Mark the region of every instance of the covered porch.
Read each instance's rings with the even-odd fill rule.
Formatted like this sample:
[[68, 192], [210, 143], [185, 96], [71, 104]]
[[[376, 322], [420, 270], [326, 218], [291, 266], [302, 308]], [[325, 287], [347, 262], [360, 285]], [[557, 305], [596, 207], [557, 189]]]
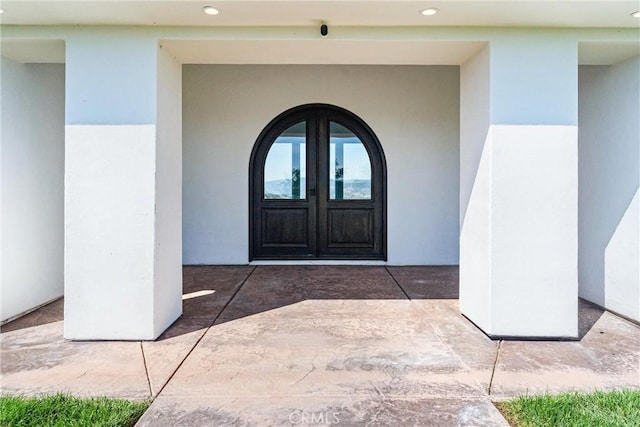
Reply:
[[287, 109], [310, 102], [337, 105], [355, 113], [376, 132], [387, 162], [386, 257], [377, 268], [419, 264], [460, 266], [459, 310], [491, 337], [578, 338], [578, 296], [630, 318], [640, 320], [638, 202], [638, 45], [636, 28], [584, 28], [577, 23], [570, 28], [474, 27], [384, 26], [378, 21], [374, 26], [336, 25], [324, 40], [315, 26], [204, 26], [198, 25], [34, 26], [19, 22], [2, 28], [3, 69], [3, 321], [65, 294], [65, 337], [74, 340], [155, 340], [182, 315], [183, 264], [249, 264], [249, 157], [258, 136], [269, 121]]

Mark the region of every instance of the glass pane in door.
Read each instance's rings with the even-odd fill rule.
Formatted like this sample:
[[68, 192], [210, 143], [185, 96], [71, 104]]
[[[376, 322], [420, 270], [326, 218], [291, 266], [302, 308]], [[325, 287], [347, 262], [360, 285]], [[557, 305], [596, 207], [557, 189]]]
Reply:
[[265, 161], [264, 176], [264, 199], [306, 199], [306, 122], [299, 122], [286, 130], [278, 136], [270, 148]]
[[330, 122], [329, 177], [329, 194], [331, 200], [348, 200], [371, 199], [371, 162], [367, 151], [360, 139], [347, 128], [335, 122]]

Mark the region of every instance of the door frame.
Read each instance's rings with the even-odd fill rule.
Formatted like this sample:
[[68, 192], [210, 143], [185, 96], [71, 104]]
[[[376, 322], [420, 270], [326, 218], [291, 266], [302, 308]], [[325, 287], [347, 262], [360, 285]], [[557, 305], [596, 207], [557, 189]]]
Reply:
[[[329, 104], [319, 103], [311, 103], [297, 106], [289, 109], [279, 114], [267, 124], [258, 136], [253, 146], [249, 163], [249, 216], [248, 220], [249, 234], [249, 261], [260, 260], [311, 260], [315, 261], [322, 260], [387, 260], [387, 171], [386, 158], [384, 152], [377, 136], [367, 123], [355, 114], [341, 107]], [[286, 123], [294, 123], [292, 119], [302, 117], [309, 111], [323, 109], [345, 117], [354, 122], [366, 133], [365, 138], [361, 138], [369, 141], [371, 148], [376, 152], [368, 154], [379, 159], [380, 166], [379, 171], [381, 187], [379, 192], [381, 199], [380, 223], [381, 233], [381, 257], [343, 255], [317, 256], [311, 257], [307, 256], [283, 255], [264, 257], [259, 257], [253, 252], [256, 241], [254, 221], [255, 210], [261, 208], [256, 206], [255, 193], [263, 194], [264, 178], [256, 175], [256, 161], [264, 161], [271, 145], [265, 149], [263, 142], [270, 139], [286, 129]], [[320, 143], [318, 135], [313, 135], [313, 145]], [[319, 236], [319, 221], [315, 220], [316, 236]], [[372, 185], [374, 180], [372, 175]]]

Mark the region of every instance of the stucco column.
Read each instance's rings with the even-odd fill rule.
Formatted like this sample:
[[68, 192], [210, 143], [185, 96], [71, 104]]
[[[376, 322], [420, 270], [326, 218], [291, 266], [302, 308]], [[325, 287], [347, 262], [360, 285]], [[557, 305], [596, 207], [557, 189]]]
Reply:
[[156, 39], [139, 33], [105, 29], [92, 30], [66, 41], [65, 226], [65, 337], [69, 339], [135, 340], [157, 338], [181, 313], [181, 66], [160, 47]]
[[493, 41], [461, 67], [461, 163], [460, 310], [489, 335], [507, 337], [576, 337], [578, 292], [577, 271], [577, 199], [578, 191], [577, 126], [577, 45], [555, 34], [541, 35], [531, 31], [523, 31]]

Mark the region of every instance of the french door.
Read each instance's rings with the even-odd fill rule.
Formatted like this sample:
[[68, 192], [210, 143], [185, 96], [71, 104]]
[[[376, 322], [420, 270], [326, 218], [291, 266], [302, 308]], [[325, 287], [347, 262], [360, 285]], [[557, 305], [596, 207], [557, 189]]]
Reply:
[[385, 259], [386, 164], [379, 142], [371, 130], [361, 119], [344, 109], [324, 104], [312, 104], [295, 108], [280, 115], [267, 126], [258, 139], [252, 154], [250, 172], [250, 259]]

